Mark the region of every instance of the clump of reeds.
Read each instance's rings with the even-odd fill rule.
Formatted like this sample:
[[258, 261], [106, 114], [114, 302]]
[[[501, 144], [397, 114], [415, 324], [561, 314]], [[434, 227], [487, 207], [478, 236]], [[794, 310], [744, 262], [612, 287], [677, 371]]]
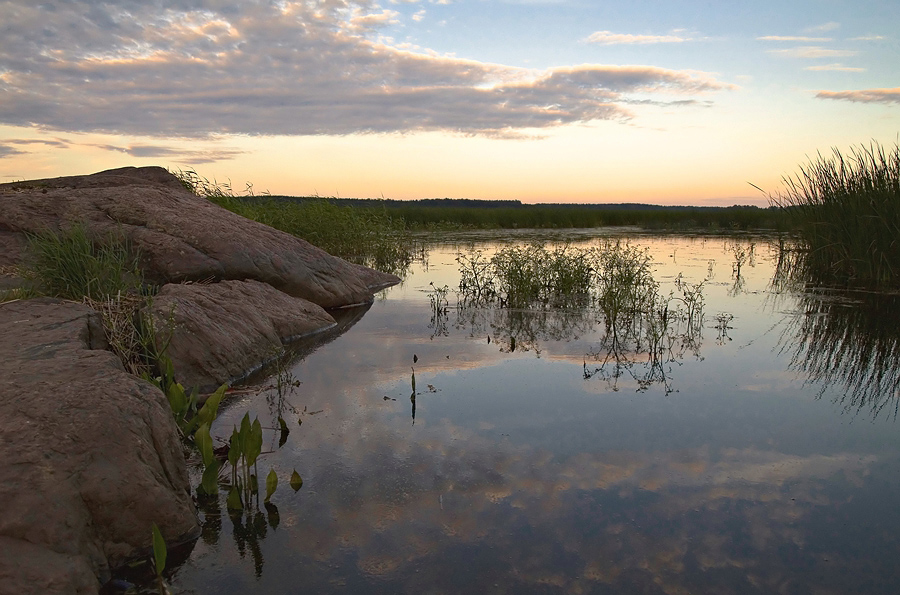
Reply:
[[483, 302], [497, 300], [501, 306], [514, 308], [539, 307], [564, 307], [586, 301], [589, 297], [594, 278], [596, 255], [594, 250], [561, 246], [550, 250], [539, 243], [520, 246], [512, 246], [499, 250], [490, 260], [478, 251], [456, 258], [460, 265], [460, 294], [465, 302]]
[[784, 190], [769, 197], [771, 202], [781, 208], [790, 218], [801, 237], [803, 256], [798, 263], [811, 282], [820, 284], [887, 288], [900, 286], [900, 145], [887, 150], [875, 141], [869, 145], [853, 148], [847, 156], [835, 148], [830, 159], [819, 155], [817, 159], [802, 167], [797, 175], [784, 178]]

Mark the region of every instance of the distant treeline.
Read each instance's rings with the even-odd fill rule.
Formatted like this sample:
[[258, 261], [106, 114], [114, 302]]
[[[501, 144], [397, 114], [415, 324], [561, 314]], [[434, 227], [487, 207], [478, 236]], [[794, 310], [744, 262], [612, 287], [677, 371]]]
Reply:
[[776, 207], [736, 206], [726, 207], [672, 206], [626, 203], [604, 204], [525, 204], [518, 200], [426, 199], [413, 200], [330, 198], [275, 196], [245, 197], [247, 201], [266, 200], [300, 203], [317, 200], [326, 200], [336, 205], [364, 209], [381, 209], [393, 218], [402, 219], [408, 229], [477, 228], [488, 229], [535, 228], [586, 228], [608, 226], [637, 226], [649, 229], [783, 229], [784, 225], [782, 213]]

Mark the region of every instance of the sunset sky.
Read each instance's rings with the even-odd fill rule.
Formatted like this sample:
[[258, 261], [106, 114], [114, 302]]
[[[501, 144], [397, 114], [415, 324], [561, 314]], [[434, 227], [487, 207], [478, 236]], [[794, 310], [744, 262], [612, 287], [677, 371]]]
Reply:
[[201, 176], [278, 194], [354, 197], [519, 199], [525, 202], [647, 202], [663, 204], [767, 204], [750, 183], [772, 191], [811, 156], [874, 141], [894, 146], [900, 129], [900, 8], [895, 0], [706, 1], [496, 0], [251, 0], [49, 0], [0, 0], [0, 182], [79, 174], [128, 165], [151, 165], [196, 170]]

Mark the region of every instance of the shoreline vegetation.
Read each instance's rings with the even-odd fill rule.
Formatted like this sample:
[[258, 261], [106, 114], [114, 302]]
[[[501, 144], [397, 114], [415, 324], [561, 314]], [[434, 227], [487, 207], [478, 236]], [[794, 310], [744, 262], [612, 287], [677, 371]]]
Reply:
[[821, 155], [800, 168], [799, 173], [783, 178], [783, 190], [768, 195], [770, 202], [784, 213], [790, 230], [797, 232], [798, 242], [795, 253], [787, 255], [791, 275], [813, 285], [882, 290], [900, 288], [900, 144], [888, 149], [875, 142], [841, 153], [836, 147], [829, 158]]

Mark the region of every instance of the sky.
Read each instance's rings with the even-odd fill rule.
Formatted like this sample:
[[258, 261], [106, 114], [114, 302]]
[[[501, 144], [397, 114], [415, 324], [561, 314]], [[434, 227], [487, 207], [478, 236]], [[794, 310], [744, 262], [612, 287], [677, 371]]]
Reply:
[[765, 195], [750, 184], [773, 193], [808, 160], [876, 141], [890, 148], [900, 136], [900, 9], [895, 0], [618, 1], [590, 0], [125, 0], [0, 0], [0, 182], [91, 173], [116, 167], [151, 165], [194, 171], [207, 178], [259, 193], [398, 199], [437, 198], [517, 199], [526, 202], [639, 202], [698, 205], [767, 204]]

